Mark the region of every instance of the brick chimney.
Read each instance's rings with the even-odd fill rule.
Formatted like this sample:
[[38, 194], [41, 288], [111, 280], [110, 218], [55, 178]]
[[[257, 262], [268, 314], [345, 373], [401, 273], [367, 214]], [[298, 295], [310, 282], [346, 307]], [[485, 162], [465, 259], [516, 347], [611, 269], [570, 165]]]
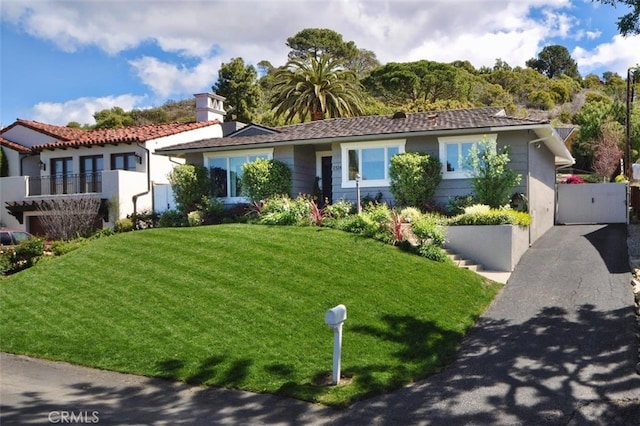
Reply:
[[193, 96], [196, 98], [196, 121], [199, 122], [217, 120], [222, 123], [226, 114], [224, 110], [223, 103], [226, 98], [214, 93], [200, 93]]

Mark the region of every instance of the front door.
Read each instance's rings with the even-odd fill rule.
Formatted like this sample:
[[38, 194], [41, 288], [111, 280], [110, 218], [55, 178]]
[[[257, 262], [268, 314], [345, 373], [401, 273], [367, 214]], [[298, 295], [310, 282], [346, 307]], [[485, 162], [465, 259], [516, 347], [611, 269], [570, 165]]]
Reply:
[[322, 201], [332, 205], [332, 156], [322, 156], [321, 159], [321, 163]]

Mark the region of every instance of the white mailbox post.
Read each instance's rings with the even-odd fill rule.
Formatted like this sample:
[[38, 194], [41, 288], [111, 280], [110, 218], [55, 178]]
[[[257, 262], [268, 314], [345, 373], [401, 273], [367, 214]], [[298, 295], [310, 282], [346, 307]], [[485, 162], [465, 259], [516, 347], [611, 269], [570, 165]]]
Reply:
[[341, 304], [328, 310], [325, 315], [325, 323], [334, 330], [333, 366], [333, 384], [337, 385], [340, 379], [341, 359], [342, 329], [342, 325], [347, 317], [346, 307]]

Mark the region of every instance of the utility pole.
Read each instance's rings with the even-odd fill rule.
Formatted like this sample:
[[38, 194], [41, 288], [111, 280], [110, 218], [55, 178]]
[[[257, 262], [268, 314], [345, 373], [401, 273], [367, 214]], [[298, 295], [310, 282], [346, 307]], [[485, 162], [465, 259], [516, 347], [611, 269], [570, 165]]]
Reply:
[[640, 70], [640, 66], [636, 65], [636, 66], [628, 68], [627, 73], [626, 102], [625, 138], [626, 136], [625, 145], [625, 166], [627, 178], [631, 181], [633, 177], [633, 170], [631, 160], [631, 111], [635, 88], [635, 74]]

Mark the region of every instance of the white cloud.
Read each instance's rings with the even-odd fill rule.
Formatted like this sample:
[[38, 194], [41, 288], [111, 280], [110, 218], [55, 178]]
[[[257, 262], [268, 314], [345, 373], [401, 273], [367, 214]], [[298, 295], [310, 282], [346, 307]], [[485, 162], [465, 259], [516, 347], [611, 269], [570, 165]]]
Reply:
[[156, 94], [161, 97], [166, 98], [174, 94], [194, 93], [200, 91], [203, 87], [208, 85], [210, 90], [211, 83], [217, 81], [217, 70], [221, 64], [219, 58], [204, 58], [194, 67], [190, 68], [186, 66], [161, 61], [156, 58], [146, 56], [129, 62], [141, 80], [146, 85]]
[[40, 102], [33, 107], [33, 120], [52, 124], [65, 125], [72, 121], [75, 121], [81, 124], [96, 124], [92, 114], [98, 111], [111, 108], [115, 106], [121, 107], [126, 111], [136, 108], [142, 108], [141, 103], [145, 101], [145, 97], [127, 94], [123, 95], [96, 98], [84, 97], [60, 103], [48, 102]]
[[[206, 1], [148, 0], [126, 1], [28, 1], [16, 3], [10, 1], [12, 10], [3, 19], [18, 25], [27, 33], [49, 41], [66, 51], [71, 52], [93, 45], [112, 55], [150, 41], [155, 42], [162, 50], [197, 57], [210, 56], [214, 50], [224, 61], [248, 51], [258, 56], [244, 58], [251, 63], [266, 58], [278, 65], [286, 58], [285, 40], [303, 28], [322, 27], [334, 29], [359, 46], [374, 51], [382, 61], [403, 60], [403, 53], [425, 43], [437, 43], [463, 33], [469, 37], [508, 33], [516, 37], [531, 36], [530, 27], [535, 24], [539, 27], [537, 43], [515, 43], [523, 45], [537, 45], [543, 36], [568, 34], [572, 24], [571, 18], [555, 11], [572, 5], [569, 0], [513, 0], [509, 1], [433, 0], [352, 0]], [[534, 23], [528, 16], [533, 7], [543, 10], [544, 22]], [[528, 52], [529, 58], [537, 52]], [[486, 54], [495, 58], [495, 52]]]
[[604, 43], [591, 50], [580, 47], [576, 47], [571, 54], [576, 61], [578, 65], [580, 72], [583, 76], [593, 72], [593, 70], [605, 68], [605, 70], [615, 72], [626, 79], [627, 68], [640, 62], [640, 36], [626, 37], [627, 38], [617, 35], [608, 43]]

